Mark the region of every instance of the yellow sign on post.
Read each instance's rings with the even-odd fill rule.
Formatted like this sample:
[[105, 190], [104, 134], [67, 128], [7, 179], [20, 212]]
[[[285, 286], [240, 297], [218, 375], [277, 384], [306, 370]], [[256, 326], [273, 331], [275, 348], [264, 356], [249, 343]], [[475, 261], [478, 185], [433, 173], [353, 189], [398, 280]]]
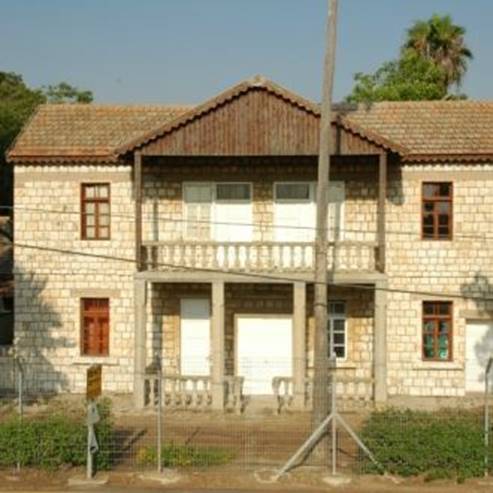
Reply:
[[86, 397], [89, 401], [97, 399], [101, 395], [102, 391], [102, 365], [93, 365], [87, 369], [87, 380]]

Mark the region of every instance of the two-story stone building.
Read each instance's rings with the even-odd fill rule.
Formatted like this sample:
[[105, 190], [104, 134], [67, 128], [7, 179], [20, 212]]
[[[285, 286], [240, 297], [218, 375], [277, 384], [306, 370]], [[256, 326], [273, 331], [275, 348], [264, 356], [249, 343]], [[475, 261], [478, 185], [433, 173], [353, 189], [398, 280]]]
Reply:
[[[292, 407], [309, 407], [313, 356], [313, 281], [316, 175], [320, 117], [319, 106], [259, 76], [241, 83], [196, 107], [154, 106], [43, 105], [32, 117], [8, 154], [15, 178], [15, 347], [26, 363], [32, 387], [49, 391], [83, 392], [87, 366], [98, 361], [104, 365], [104, 390], [134, 394], [139, 407], [151, 400], [156, 378], [151, 373], [161, 364], [169, 401], [217, 409], [240, 405], [241, 396], [282, 394]], [[485, 362], [493, 347], [493, 291], [490, 279], [493, 261], [493, 102], [442, 102], [379, 103], [367, 107], [335, 109], [332, 128], [337, 144], [331, 167], [329, 209], [329, 318], [333, 328], [341, 395], [354, 395], [381, 402], [396, 396], [460, 396], [481, 390]]]

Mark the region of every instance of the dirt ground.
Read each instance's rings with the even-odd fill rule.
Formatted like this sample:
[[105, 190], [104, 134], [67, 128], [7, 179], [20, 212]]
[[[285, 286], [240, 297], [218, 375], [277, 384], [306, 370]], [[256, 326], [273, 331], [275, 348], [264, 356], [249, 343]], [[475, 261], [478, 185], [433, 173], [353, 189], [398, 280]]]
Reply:
[[[414, 492], [429, 493], [484, 493], [493, 491], [493, 480], [481, 479], [468, 480], [463, 484], [457, 484], [451, 481], [424, 482], [421, 478], [396, 482], [395, 479], [376, 476], [362, 476], [354, 477], [349, 484], [336, 487], [332, 487], [323, 482], [328, 472], [317, 468], [301, 468], [280, 479], [277, 483], [265, 482], [273, 472], [268, 469], [240, 470], [230, 467], [218, 470], [196, 471], [192, 472], [186, 469], [177, 470], [180, 480], [171, 484], [163, 485], [144, 478], [138, 473], [113, 473], [106, 475], [108, 480], [107, 484], [96, 489], [108, 491], [124, 491], [135, 492], [144, 490], [177, 491], [260, 491], [264, 492], [281, 491], [295, 491], [318, 492], [334, 490], [344, 493], [354, 492], [369, 493], [410, 493]], [[78, 468], [54, 473], [24, 470], [19, 474], [13, 471], [0, 471], [0, 491], [70, 491], [67, 485], [70, 478], [83, 475], [83, 471]]]

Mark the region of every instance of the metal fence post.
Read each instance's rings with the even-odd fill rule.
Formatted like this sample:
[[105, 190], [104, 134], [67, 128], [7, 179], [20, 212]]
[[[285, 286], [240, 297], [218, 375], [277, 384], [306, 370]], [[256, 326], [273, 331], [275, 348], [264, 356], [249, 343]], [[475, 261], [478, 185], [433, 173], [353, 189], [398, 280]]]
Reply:
[[157, 372], [158, 376], [157, 387], [158, 396], [157, 409], [157, 469], [158, 473], [162, 473], [162, 376], [161, 361], [158, 357], [157, 368]]
[[[17, 385], [18, 411], [18, 443], [20, 443], [20, 437], [23, 419], [23, 389], [24, 385], [23, 370], [21, 362], [19, 356], [15, 355], [14, 358], [14, 366], [16, 374]], [[17, 472], [20, 472], [21, 468], [21, 462], [19, 456], [16, 465]]]
[[488, 477], [489, 471], [489, 432], [490, 428], [489, 407], [489, 395], [490, 389], [489, 374], [493, 364], [493, 357], [490, 357], [488, 361], [485, 373], [485, 383], [484, 406], [484, 446], [485, 450], [484, 455], [484, 475]]

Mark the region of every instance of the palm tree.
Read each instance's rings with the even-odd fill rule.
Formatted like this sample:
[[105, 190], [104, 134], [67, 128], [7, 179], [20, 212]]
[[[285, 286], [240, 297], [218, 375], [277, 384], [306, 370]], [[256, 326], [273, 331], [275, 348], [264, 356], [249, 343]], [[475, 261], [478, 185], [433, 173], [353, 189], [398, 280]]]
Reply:
[[466, 45], [464, 39], [466, 31], [464, 27], [454, 24], [450, 15], [441, 16], [434, 14], [428, 21], [418, 21], [407, 31], [407, 39], [402, 48], [403, 52], [410, 50], [415, 52], [429, 60], [434, 62], [444, 71], [444, 79], [448, 89], [451, 84], [456, 84], [459, 88], [467, 68], [468, 61], [473, 59], [472, 53]]

